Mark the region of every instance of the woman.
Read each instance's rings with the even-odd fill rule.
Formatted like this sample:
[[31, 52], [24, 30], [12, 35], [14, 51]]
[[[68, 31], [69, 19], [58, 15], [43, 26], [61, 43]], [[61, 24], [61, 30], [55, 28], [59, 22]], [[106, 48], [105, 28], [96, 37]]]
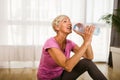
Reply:
[[[84, 41], [82, 45], [80, 47], [76, 44], [70, 40], [67, 39], [68, 33], [69, 35], [72, 31], [72, 25], [70, 20], [68, 16], [64, 15], [59, 15], [53, 20], [52, 24], [53, 28], [56, 33], [56, 36], [52, 37], [46, 41], [46, 42], [43, 47], [42, 54], [38, 71], [37, 76], [38, 80], [76, 80], [80, 75], [86, 71], [88, 71], [89, 75], [95, 80], [108, 80], [105, 77], [96, 66], [92, 61], [93, 57], [93, 53], [91, 45], [92, 38], [93, 32], [95, 28], [94, 26], [89, 26], [85, 28], [85, 32], [83, 33], [78, 32], [74, 30], [78, 35], [82, 36], [82, 37]], [[70, 53], [72, 50], [75, 54], [71, 57], [70, 58]], [[82, 58], [84, 59], [81, 59]]]

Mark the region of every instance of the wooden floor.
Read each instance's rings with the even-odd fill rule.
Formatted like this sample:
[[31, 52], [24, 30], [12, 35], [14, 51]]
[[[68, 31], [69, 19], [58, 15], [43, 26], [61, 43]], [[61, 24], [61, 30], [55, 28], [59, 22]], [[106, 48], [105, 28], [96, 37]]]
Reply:
[[[14, 68], [10, 69], [2, 69], [4, 68], [0, 69], [0, 80], [37, 80], [36, 75], [37, 69], [32, 69], [28, 68], [18, 69], [19, 68], [13, 69]], [[107, 78], [109, 80], [120, 80], [120, 74], [114, 73], [116, 72], [112, 71], [114, 70], [109, 67], [108, 66], [106, 63], [96, 63], [96, 64], [98, 67]], [[77, 80], [92, 80], [86, 71], [84, 74], [83, 73], [80, 77], [79, 76]]]
[[[97, 66], [106, 77], [108, 80], [120, 80], [120, 72], [119, 74], [113, 71], [113, 69], [109, 67], [106, 63], [96, 63]], [[86, 71], [84, 74], [80, 75], [80, 77], [76, 80], [93, 80], [88, 74]]]

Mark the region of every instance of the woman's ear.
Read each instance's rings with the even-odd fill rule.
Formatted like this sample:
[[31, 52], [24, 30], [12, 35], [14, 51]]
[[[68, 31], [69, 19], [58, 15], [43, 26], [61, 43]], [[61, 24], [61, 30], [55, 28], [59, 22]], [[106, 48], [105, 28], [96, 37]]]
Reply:
[[55, 30], [58, 31], [59, 31], [59, 27], [60, 28], [58, 24], [56, 27], [55, 25]]

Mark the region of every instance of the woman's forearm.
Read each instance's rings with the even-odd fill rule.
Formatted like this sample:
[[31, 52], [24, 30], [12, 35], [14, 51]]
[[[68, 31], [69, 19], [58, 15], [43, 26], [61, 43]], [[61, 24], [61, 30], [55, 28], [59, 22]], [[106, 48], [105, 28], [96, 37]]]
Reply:
[[86, 50], [85, 55], [84, 57], [91, 60], [94, 58], [93, 50], [91, 44], [90, 44]]
[[83, 44], [77, 52], [77, 53], [67, 60], [66, 65], [68, 66], [66, 67], [70, 69], [68, 69], [69, 71], [70, 72], [73, 68], [77, 63], [78, 63], [80, 59], [84, 54], [87, 49], [88, 45], [84, 44]]

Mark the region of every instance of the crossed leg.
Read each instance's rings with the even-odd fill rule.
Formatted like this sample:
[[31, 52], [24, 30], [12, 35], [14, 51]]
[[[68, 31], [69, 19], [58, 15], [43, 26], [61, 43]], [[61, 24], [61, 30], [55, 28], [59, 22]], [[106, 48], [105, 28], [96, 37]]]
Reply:
[[108, 80], [106, 78], [102, 73], [92, 61], [87, 59], [83, 59], [79, 61], [79, 62], [74, 68], [71, 72], [63, 71], [62, 75], [59, 77], [55, 79], [52, 80], [75, 80], [82, 74], [86, 71], [88, 71], [89, 74], [93, 80]]

